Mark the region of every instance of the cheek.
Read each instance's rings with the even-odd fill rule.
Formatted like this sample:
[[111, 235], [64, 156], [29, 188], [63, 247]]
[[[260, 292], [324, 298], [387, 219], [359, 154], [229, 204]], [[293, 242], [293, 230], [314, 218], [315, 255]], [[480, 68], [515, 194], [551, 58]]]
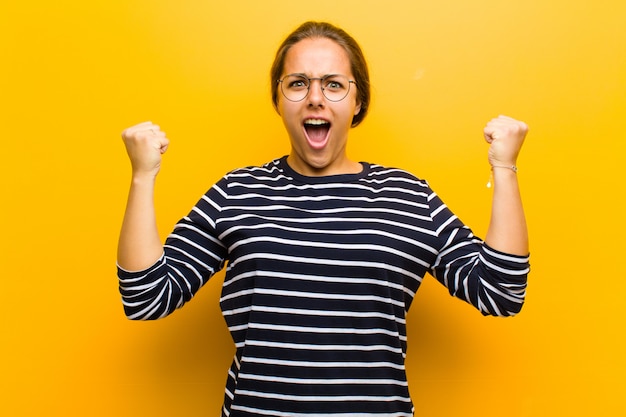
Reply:
[[277, 110], [279, 114], [283, 119], [286, 124], [292, 124], [298, 119], [296, 115], [297, 115], [299, 107], [294, 104], [297, 104], [284, 100], [278, 100]]
[[278, 97], [277, 104], [277, 110], [279, 114], [283, 117], [288, 114], [293, 113], [293, 108], [292, 110], [291, 102], [284, 100], [283, 97]]
[[283, 124], [289, 132], [293, 132], [298, 130], [300, 126], [298, 117], [296, 117], [294, 108], [288, 104], [279, 104], [277, 110], [282, 120]]

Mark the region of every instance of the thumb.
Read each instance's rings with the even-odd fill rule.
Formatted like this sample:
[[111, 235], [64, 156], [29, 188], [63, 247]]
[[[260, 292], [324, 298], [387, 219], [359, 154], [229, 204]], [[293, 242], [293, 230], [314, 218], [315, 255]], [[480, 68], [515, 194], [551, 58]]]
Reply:
[[169, 146], [169, 140], [165, 137], [161, 137], [158, 143], [160, 153], [163, 154], [166, 152]]

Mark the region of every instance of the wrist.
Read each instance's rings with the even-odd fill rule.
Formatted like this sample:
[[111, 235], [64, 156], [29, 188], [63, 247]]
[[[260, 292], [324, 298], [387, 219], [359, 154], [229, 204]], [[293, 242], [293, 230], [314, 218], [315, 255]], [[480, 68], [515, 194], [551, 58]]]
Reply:
[[505, 164], [499, 165], [500, 164], [495, 164], [491, 166], [491, 170], [493, 171], [494, 169], [499, 168], [508, 169], [516, 173], [518, 172], [518, 168], [515, 164], [511, 164], [509, 165]]
[[133, 185], [153, 185], [155, 182], [156, 178], [156, 174], [148, 172], [133, 172], [132, 175], [132, 181]]
[[495, 164], [491, 166], [491, 172], [489, 180], [486, 185], [487, 188], [492, 188], [494, 181], [494, 172], [498, 172], [495, 175], [496, 177], [504, 179], [504, 177], [511, 177], [511, 180], [516, 181], [517, 174], [518, 168], [515, 164], [507, 165], [501, 165]]

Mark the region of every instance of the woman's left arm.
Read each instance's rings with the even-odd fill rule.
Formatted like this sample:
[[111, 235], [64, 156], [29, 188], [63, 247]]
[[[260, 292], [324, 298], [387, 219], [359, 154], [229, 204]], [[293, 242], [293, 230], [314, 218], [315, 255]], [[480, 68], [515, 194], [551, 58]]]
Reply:
[[517, 158], [529, 128], [525, 123], [506, 116], [499, 116], [488, 123], [484, 129], [484, 138], [490, 145], [488, 156], [492, 171], [492, 178], [490, 182], [493, 188], [493, 196], [491, 217], [489, 227], [484, 242], [493, 249], [510, 254], [525, 256], [529, 253], [528, 233], [517, 175]]

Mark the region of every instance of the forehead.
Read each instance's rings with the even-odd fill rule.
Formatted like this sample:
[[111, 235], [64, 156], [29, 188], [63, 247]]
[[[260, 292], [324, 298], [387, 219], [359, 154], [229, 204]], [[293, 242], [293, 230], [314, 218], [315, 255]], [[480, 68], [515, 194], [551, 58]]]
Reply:
[[351, 64], [348, 54], [345, 49], [336, 42], [327, 38], [315, 38], [311, 39], [305, 39], [293, 45], [286, 54], [283, 71], [285, 74], [296, 73], [302, 73], [312, 77], [317, 77], [329, 74], [343, 74], [351, 76]]

